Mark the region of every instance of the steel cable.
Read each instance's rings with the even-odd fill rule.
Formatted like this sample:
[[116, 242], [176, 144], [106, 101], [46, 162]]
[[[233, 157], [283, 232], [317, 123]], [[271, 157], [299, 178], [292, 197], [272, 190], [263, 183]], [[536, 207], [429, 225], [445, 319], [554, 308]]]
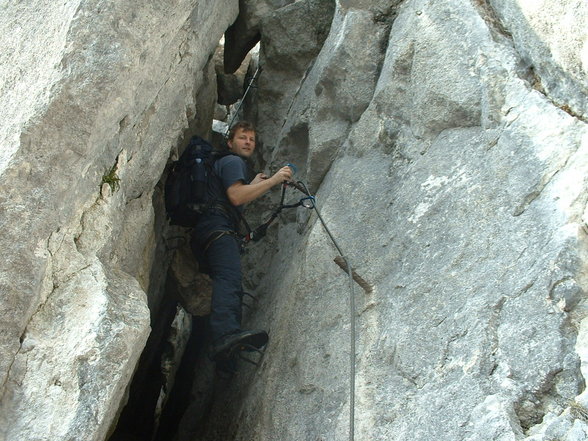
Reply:
[[[353, 272], [352, 267], [345, 255], [327, 226], [316, 205], [314, 197], [311, 197], [312, 207], [315, 211], [323, 227], [346, 265], [347, 271], [349, 277], [350, 297], [350, 381], [349, 402], [350, 400], [349, 431], [349, 440], [354, 441], [355, 399], [355, 387], [356, 365], [356, 332], [355, 319], [356, 313], [353, 278]], [[310, 196], [310, 193], [305, 184], [298, 180], [298, 183], [304, 188], [303, 192]]]

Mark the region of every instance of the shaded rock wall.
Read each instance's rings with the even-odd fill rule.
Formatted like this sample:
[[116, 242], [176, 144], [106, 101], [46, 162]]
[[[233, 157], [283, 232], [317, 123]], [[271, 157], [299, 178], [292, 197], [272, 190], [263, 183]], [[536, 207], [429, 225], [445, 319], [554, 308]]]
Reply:
[[[370, 295], [355, 287], [357, 310], [356, 440], [586, 440], [586, 306], [588, 131], [583, 107], [587, 101], [585, 52], [588, 11], [586, 3], [571, 1], [545, 2], [441, 0], [360, 2], [339, 0], [324, 44], [301, 70], [294, 61], [259, 82], [257, 118], [270, 169], [288, 160], [298, 165], [299, 175], [315, 189], [321, 214], [359, 273], [376, 287]], [[261, 303], [247, 325], [271, 329], [270, 346], [257, 372], [244, 365], [235, 381], [217, 391], [209, 430], [196, 439], [328, 440], [349, 438], [349, 351], [350, 327], [347, 277], [332, 261], [337, 254], [316, 217], [303, 212], [286, 215], [266, 243], [251, 246], [247, 259], [249, 284], [255, 287]], [[271, 54], [285, 32], [268, 33], [291, 22], [291, 9], [313, 2], [298, 2], [272, 12], [261, 23], [278, 23], [261, 29], [261, 54]], [[289, 60], [286, 43], [280, 60]]]
[[3, 258], [0, 267], [0, 439], [104, 439], [116, 415], [148, 335], [151, 310], [154, 317], [163, 294], [169, 251], [163, 236], [165, 232], [160, 190], [157, 186], [171, 152], [187, 129], [206, 134], [210, 127], [216, 95], [214, 67], [209, 61], [224, 31], [237, 16], [237, 1], [186, 0], [169, 2], [16, 2], [1, 5], [0, 30], [3, 50], [0, 56], [0, 240]]

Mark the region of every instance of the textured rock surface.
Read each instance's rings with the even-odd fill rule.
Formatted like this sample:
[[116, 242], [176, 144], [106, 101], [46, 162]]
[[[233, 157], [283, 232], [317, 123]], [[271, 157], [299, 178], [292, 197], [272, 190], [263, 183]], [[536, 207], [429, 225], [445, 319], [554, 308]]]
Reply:
[[560, 2], [555, 0], [544, 0], [537, 2], [522, 2], [499, 0], [490, 0], [487, 2], [512, 36], [514, 46], [519, 53], [523, 62], [533, 69], [537, 86], [543, 89], [556, 105], [566, 106], [573, 112], [586, 119], [588, 115], [586, 76], [588, 69], [588, 45], [587, 40], [588, 19], [585, 13], [586, 4], [580, 0]]
[[77, 272], [55, 290], [28, 324], [19, 352], [14, 359], [0, 410], [1, 440], [79, 439], [82, 433], [85, 439], [104, 439], [116, 414], [148, 334], [149, 316], [144, 292], [135, 279], [119, 271], [108, 272], [97, 261]]
[[224, 31], [237, 16], [237, 1], [90, 2], [70, 1], [1, 2], [0, 29], [3, 50], [0, 55], [0, 239], [3, 257], [0, 267], [0, 416], [0, 439], [104, 439], [118, 411], [149, 331], [149, 310], [157, 310], [166, 276], [168, 250], [162, 236], [163, 214], [157, 185], [171, 151], [187, 127], [205, 134], [209, 128], [216, 97], [214, 66], [208, 61]]
[[259, 42], [261, 31], [261, 20], [274, 10], [294, 2], [294, 0], [240, 0], [239, 5], [239, 15], [235, 21], [227, 31], [225, 35], [227, 49], [224, 53], [224, 68], [226, 73], [232, 73], [238, 69], [248, 52]]
[[[583, 1], [461, 0], [214, 1], [181, 0], [158, 2], [36, 2], [0, 5], [0, 104], [0, 239], [4, 256], [0, 263], [0, 439], [105, 439], [117, 414], [149, 331], [149, 319], [158, 313], [177, 231], [164, 228], [159, 182], [168, 158], [183, 136], [208, 133], [217, 97], [213, 53], [224, 30], [243, 12], [227, 36], [226, 72], [239, 66], [249, 45], [261, 38], [260, 62], [265, 68], [248, 112], [259, 126], [260, 151], [254, 162], [271, 170], [288, 161], [298, 164], [299, 174], [315, 190], [322, 216], [359, 273], [376, 288], [369, 294], [355, 286], [357, 334], [355, 440], [573, 441], [588, 440], [588, 398], [584, 389], [588, 362], [587, 280], [588, 152], [586, 56], [588, 7]], [[242, 364], [236, 378], [224, 383], [214, 378], [210, 361], [203, 357], [195, 362], [194, 399], [178, 430], [179, 440], [336, 440], [349, 438], [349, 331], [348, 278], [333, 261], [337, 253], [314, 214], [285, 212], [264, 242], [249, 245], [246, 288], [258, 295], [257, 309], [246, 312], [247, 326], [269, 328], [272, 341], [259, 369]], [[177, 281], [187, 309], [198, 315], [207, 308], [190, 294], [197, 275], [180, 266], [188, 261], [178, 252]], [[187, 334], [179, 331], [174, 360], [187, 344]], [[174, 301], [166, 300], [169, 321], [177, 312]], [[158, 389], [161, 404], [174, 394]], [[146, 380], [148, 368], [134, 375]]]
[[260, 140], [270, 146], [276, 146], [277, 138], [293, 98], [296, 94], [307, 71], [319, 52], [330, 28], [335, 2], [331, 1], [304, 1], [294, 3], [269, 14], [262, 21], [265, 32], [262, 37], [260, 62], [264, 70], [259, 79], [258, 104], [255, 108]]
[[[585, 2], [418, 0], [399, 2], [338, 2], [330, 33], [296, 93], [272, 107], [268, 99], [259, 120], [269, 145], [281, 145], [273, 154], [274, 165], [291, 159], [318, 191], [318, 204], [326, 222], [360, 274], [376, 287], [370, 295], [356, 287], [357, 315], [356, 440], [587, 440], [585, 381], [586, 347], [586, 306], [588, 130], [582, 107], [588, 101], [585, 58], [587, 6]], [[248, 325], [272, 329], [270, 346], [257, 373], [243, 365], [239, 378], [217, 394], [211, 428], [200, 439], [330, 440], [347, 439], [349, 408], [349, 290], [345, 274], [331, 261], [337, 254], [318, 221], [300, 213], [297, 221], [286, 215], [276, 237], [250, 250], [249, 266], [268, 265], [265, 277], [251, 268], [250, 278], [262, 303]], [[264, 79], [277, 89], [282, 77]], [[273, 35], [262, 34], [262, 43], [275, 41]], [[263, 104], [263, 86], [259, 92], [261, 113]], [[271, 246], [276, 253], [267, 264]]]
[[182, 305], [191, 315], [202, 316], [209, 314], [210, 310], [210, 302], [212, 290], [212, 284], [210, 278], [205, 274], [199, 272], [198, 264], [188, 245], [182, 247], [176, 252], [170, 265], [170, 273], [175, 279], [178, 297]]
[[[248, 68], [251, 62], [252, 55], [258, 52], [254, 47], [244, 58], [240, 66], [234, 73], [228, 74], [224, 72], [224, 41], [222, 41], [215, 53], [214, 58], [217, 83], [217, 98], [218, 104], [225, 106], [225, 113], [229, 105], [232, 105], [242, 98], [245, 89], [249, 80], [247, 77]], [[224, 120], [227, 115], [216, 119]]]

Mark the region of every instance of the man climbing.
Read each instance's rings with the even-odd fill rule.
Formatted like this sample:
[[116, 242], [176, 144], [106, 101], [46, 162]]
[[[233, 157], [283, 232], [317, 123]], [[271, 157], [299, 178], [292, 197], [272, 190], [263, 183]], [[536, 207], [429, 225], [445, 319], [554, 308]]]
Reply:
[[240, 240], [238, 236], [239, 226], [243, 205], [254, 200], [274, 187], [292, 179], [292, 172], [289, 166], [282, 167], [271, 178], [259, 172], [251, 182], [247, 179], [247, 169], [246, 160], [253, 155], [256, 145], [256, 133], [252, 124], [243, 121], [234, 125], [230, 130], [227, 143], [230, 154], [222, 157], [214, 162], [214, 172], [220, 178], [221, 188], [212, 188], [208, 191], [215, 193], [212, 197], [218, 202], [200, 218], [194, 229], [195, 233], [192, 239], [192, 249], [212, 278], [213, 286], [210, 321], [212, 340], [211, 357], [218, 362], [223, 362], [230, 358], [235, 348], [244, 347], [262, 348], [268, 341], [268, 334], [262, 330], [241, 330], [242, 278], [240, 256]]

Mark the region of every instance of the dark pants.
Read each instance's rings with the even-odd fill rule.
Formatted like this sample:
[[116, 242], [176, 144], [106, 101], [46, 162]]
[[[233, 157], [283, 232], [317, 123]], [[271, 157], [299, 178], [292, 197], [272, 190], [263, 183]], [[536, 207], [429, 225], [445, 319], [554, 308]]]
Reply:
[[201, 261], [204, 256], [204, 266], [211, 277], [213, 284], [210, 321], [212, 337], [213, 342], [225, 335], [240, 331], [242, 306], [242, 279], [240, 255], [240, 246], [236, 237], [231, 234], [225, 234], [210, 243], [203, 256], [199, 256]]

